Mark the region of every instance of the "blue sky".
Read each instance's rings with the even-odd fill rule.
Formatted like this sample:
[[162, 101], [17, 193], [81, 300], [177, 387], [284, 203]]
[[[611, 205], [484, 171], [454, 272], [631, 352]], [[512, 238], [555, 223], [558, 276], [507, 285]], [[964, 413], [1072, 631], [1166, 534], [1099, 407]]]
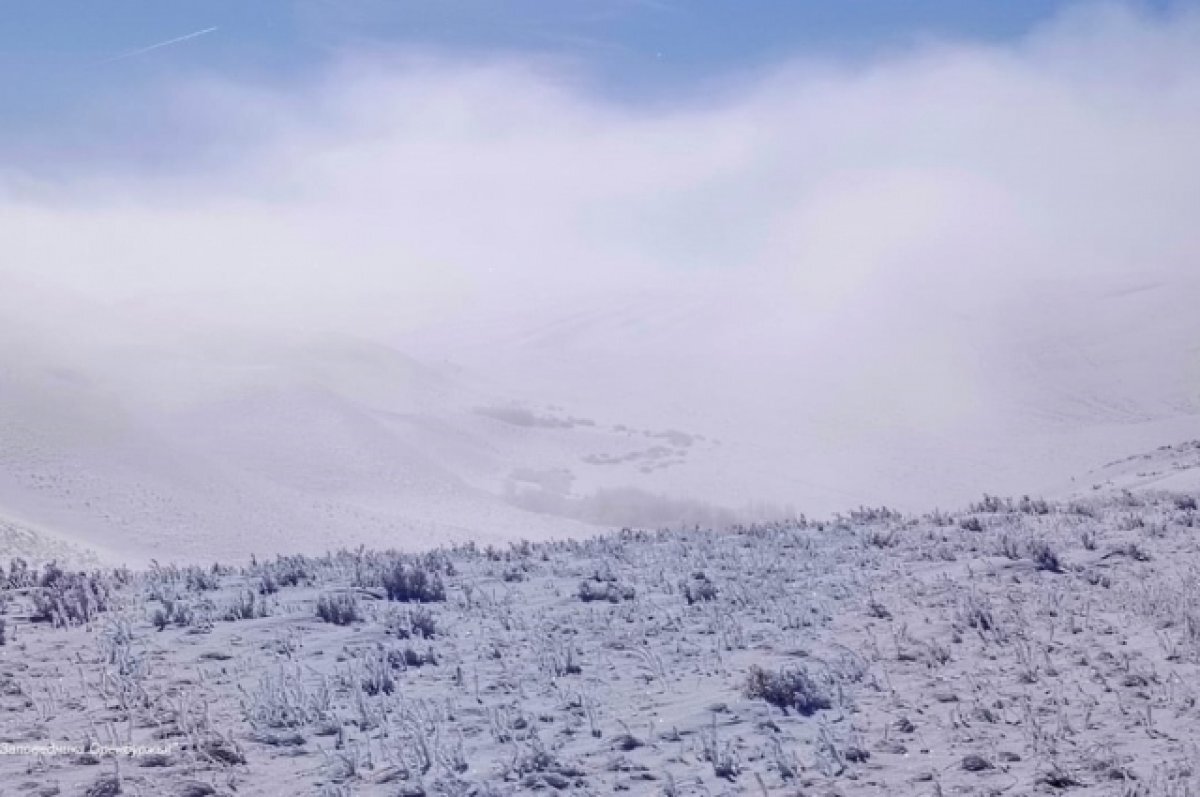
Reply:
[[[140, 60], [144, 68], [252, 69], [278, 73], [318, 62], [331, 52], [361, 42], [430, 45], [468, 51], [500, 49], [570, 53], [615, 71], [625, 64], [665, 61], [664, 70], [672, 73], [671, 64], [707, 71], [803, 53], [879, 47], [926, 35], [995, 39], [1019, 35], [1064, 5], [1060, 0], [870, 0], [741, 2], [706, 0], [412, 0], [256, 0], [179, 0], [169, 3], [127, 0], [42, 2], [7, 3], [0, 44], [7, 65], [31, 69], [22, 80], [6, 69], [8, 92], [37, 74], [64, 83], [99, 60], [216, 25], [215, 34]], [[126, 70], [108, 69], [126, 78]]]
[[[302, 85], [348, 55], [418, 49], [468, 60], [500, 54], [558, 58], [564, 71], [593, 91], [622, 102], [667, 101], [704, 94], [705, 88], [790, 59], [876, 59], [931, 40], [992, 44], [1021, 37], [1074, 4], [1056, 0], [521, 0], [107, 0], [23, 0], [6, 4], [0, 31], [0, 168], [71, 171], [79, 163], [132, 159], [151, 168], [165, 167], [208, 145], [220, 131], [178, 122], [180, 109], [169, 107], [176, 86], [198, 77], [252, 85]], [[1191, 0], [1131, 0], [1126, 6], [1154, 10]], [[165, 46], [155, 46], [203, 31], [210, 32]]]
[[[6, 4], [0, 32], [0, 117], [10, 133], [23, 129], [45, 132], [46, 125], [70, 122], [84, 106], [95, 106], [181, 74], [203, 73], [257, 80], [293, 80], [345, 53], [363, 49], [416, 46], [466, 55], [500, 52], [564, 56], [595, 80], [597, 87], [617, 97], [632, 98], [681, 91], [700, 81], [794, 57], [871, 55], [931, 38], [992, 42], [1017, 37], [1056, 14], [1066, 3], [1053, 0], [608, 0], [281, 0], [105, 0], [22, 1]], [[212, 33], [133, 55], [141, 48], [214, 27]], [[1135, 5], [1158, 8], [1170, 0], [1139, 0]]]

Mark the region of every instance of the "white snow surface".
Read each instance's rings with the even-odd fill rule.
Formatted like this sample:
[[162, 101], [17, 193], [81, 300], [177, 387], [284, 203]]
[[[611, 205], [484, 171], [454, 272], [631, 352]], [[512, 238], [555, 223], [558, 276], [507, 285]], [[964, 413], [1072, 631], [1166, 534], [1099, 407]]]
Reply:
[[695, 285], [590, 293], [575, 299], [452, 316], [402, 335], [369, 338], [234, 328], [194, 316], [162, 321], [168, 309], [35, 294], [29, 285], [9, 284], [0, 334], [0, 518], [117, 560], [204, 560], [359, 545], [412, 548], [471, 538], [485, 542], [585, 534], [620, 526], [716, 525], [802, 513], [819, 516], [861, 505], [889, 505], [906, 511], [959, 506], [983, 493], [1061, 495], [1084, 488], [1089, 468], [1196, 436], [1199, 321], [1191, 308], [1197, 287], [1178, 278], [1032, 284], [1000, 295], [939, 294], [926, 303], [911, 288], [896, 302], [882, 285], [828, 309], [783, 292], [697, 277]]

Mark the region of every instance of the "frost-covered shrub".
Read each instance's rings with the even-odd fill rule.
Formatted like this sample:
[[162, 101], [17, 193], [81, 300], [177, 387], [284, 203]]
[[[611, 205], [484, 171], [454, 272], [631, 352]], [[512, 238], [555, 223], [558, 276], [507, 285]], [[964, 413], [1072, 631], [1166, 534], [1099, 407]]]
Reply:
[[297, 555], [278, 556], [274, 562], [266, 563], [261, 568], [261, 577], [265, 585], [272, 584], [277, 588], [298, 586], [302, 584], [311, 584], [314, 580], [315, 565], [308, 557]]
[[974, 629], [985, 639], [989, 639], [999, 642], [1005, 642], [1008, 638], [1007, 631], [998, 620], [996, 612], [987, 596], [977, 592], [972, 591], [963, 595], [956, 610], [956, 622], [960, 627], [964, 626]]
[[1050, 544], [1043, 540], [1036, 540], [1030, 543], [1030, 555], [1039, 570], [1058, 573], [1062, 571], [1062, 564], [1056, 552]]
[[328, 721], [333, 715], [332, 692], [328, 683], [324, 678], [314, 685], [298, 670], [281, 670], [275, 671], [263, 671], [256, 687], [242, 690], [242, 711], [247, 721], [257, 729], [293, 729], [307, 724]]
[[114, 797], [122, 793], [121, 782], [117, 775], [110, 773], [103, 773], [94, 780], [83, 793], [87, 797]]
[[239, 593], [237, 597], [226, 607], [221, 619], [231, 622], [236, 621], [263, 618], [269, 616], [269, 609], [265, 600], [259, 596], [252, 590], [247, 589]]
[[354, 595], [346, 593], [337, 593], [335, 594], [323, 594], [318, 598], [316, 610], [317, 616], [327, 623], [344, 626], [363, 619], [358, 599]]
[[364, 673], [361, 683], [361, 690], [369, 696], [390, 695], [395, 691], [397, 685], [391, 671], [398, 668], [389, 650], [388, 654], [366, 659], [364, 663]]
[[1093, 506], [1080, 502], [1073, 502], [1068, 506], [1067, 511], [1071, 514], [1095, 519], [1097, 516], [1097, 511]]
[[877, 507], [869, 507], [861, 506], [856, 510], [851, 510], [849, 514], [852, 522], [859, 523], [875, 523], [902, 520], [902, 513], [885, 506]]
[[429, 571], [417, 565], [407, 566], [399, 561], [383, 573], [382, 582], [388, 600], [403, 602], [440, 602], [446, 600], [446, 592], [444, 584], [438, 573]]
[[35, 574], [26, 561], [20, 557], [16, 557], [10, 560], [10, 565], [6, 580], [8, 588], [19, 589], [33, 586], [36, 581]]
[[186, 568], [184, 572], [185, 580], [188, 589], [196, 592], [213, 591], [220, 588], [219, 567], [215, 565], [209, 570], [194, 565]]
[[438, 632], [437, 624], [432, 612], [422, 606], [409, 612], [407, 618], [410, 635], [428, 639], [434, 638]]
[[1026, 495], [1021, 498], [1017, 507], [1019, 511], [1025, 514], [1042, 515], [1050, 514], [1051, 508], [1047, 501], [1041, 498], [1033, 499]]
[[427, 648], [423, 654], [411, 646], [407, 646], [403, 649], [390, 649], [387, 654], [387, 660], [393, 669], [419, 668], [428, 665], [436, 665], [438, 660], [433, 648]]
[[580, 583], [577, 592], [578, 597], [584, 602], [605, 601], [612, 603], [618, 603], [624, 600], [633, 600], [636, 594], [635, 590], [631, 587], [624, 586], [611, 582], [599, 582], [591, 580], [585, 580]]
[[1197, 501], [1195, 497], [1186, 494], [1176, 496], [1174, 502], [1176, 509], [1183, 511], [1196, 510], [1197, 508]]
[[1022, 558], [1022, 552], [1020, 542], [1016, 537], [1006, 533], [1000, 536], [998, 542], [998, 553], [1007, 558], [1015, 561]]
[[832, 699], [825, 686], [821, 684], [802, 666], [789, 667], [778, 671], [769, 671], [755, 665], [750, 668], [744, 690], [747, 697], [762, 700], [787, 712], [790, 708], [806, 716], [832, 706]]
[[999, 497], [990, 495], [985, 493], [981, 501], [970, 505], [969, 511], [973, 513], [988, 513], [992, 514], [1011, 511], [1013, 510], [1013, 505], [1011, 499], [1003, 499]]
[[36, 622], [51, 622], [56, 626], [67, 626], [91, 621], [96, 615], [109, 609], [111, 604], [111, 591], [107, 582], [100, 573], [67, 572], [50, 563], [45, 568], [30, 593], [33, 604], [32, 620]]
[[692, 579], [682, 585], [683, 594], [688, 604], [692, 605], [699, 602], [705, 602], [714, 600], [719, 596], [719, 591], [716, 585], [708, 579], [706, 573], [700, 572], [693, 575]]
[[891, 528], [887, 529], [873, 529], [866, 535], [866, 541], [869, 546], [879, 548], [890, 548], [899, 544], [900, 538], [896, 530]]
[[[200, 618], [191, 603], [181, 599], [165, 597], [160, 599], [162, 605], [153, 612], [152, 622], [159, 631], [164, 630], [168, 625], [173, 624], [178, 627], [187, 627], [195, 625]], [[244, 597], [238, 600], [239, 610], [247, 610], [247, 617], [229, 616], [223, 619], [235, 620], [240, 619], [248, 619], [255, 616], [254, 605], [252, 601], [249, 607], [243, 605], [245, 601]], [[262, 602], [261, 607], [263, 612], [262, 616], [266, 616], [266, 605]], [[234, 614], [232, 606], [226, 615]], [[208, 616], [204, 615], [206, 623]]]
[[268, 595], [275, 594], [279, 589], [279, 585], [274, 576], [269, 570], [260, 575], [258, 591], [260, 595]]

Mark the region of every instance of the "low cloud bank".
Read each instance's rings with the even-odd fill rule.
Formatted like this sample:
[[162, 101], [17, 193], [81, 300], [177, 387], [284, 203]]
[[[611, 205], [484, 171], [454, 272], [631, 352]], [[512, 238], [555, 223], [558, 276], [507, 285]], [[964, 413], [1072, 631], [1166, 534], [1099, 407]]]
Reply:
[[[139, 110], [193, 131], [174, 159], [155, 170], [86, 160], [67, 172], [28, 167], [0, 150], [0, 324], [0, 361], [27, 383], [69, 363], [71, 379], [97, 379], [108, 399], [145, 392], [129, 362], [147, 354], [187, 361], [215, 339], [233, 350], [261, 340], [364, 339], [398, 346], [418, 359], [463, 358], [504, 388], [594, 398], [583, 414], [623, 400], [616, 418], [710, 434], [755, 428], [759, 444], [790, 444], [783, 427], [808, 442], [813, 463], [833, 452], [845, 474], [911, 430], [973, 445], [959, 434], [1010, 407], [1051, 420], [1081, 413], [1121, 423], [1194, 410], [1198, 373], [1190, 358], [1200, 332], [1186, 298], [1194, 295], [1200, 239], [1200, 14], [1184, 9], [1150, 17], [1115, 5], [1080, 8], [1018, 42], [992, 46], [939, 43], [860, 62], [786, 62], [714, 93], [636, 107], [601, 99], [540, 61], [477, 61], [393, 53], [345, 59], [318, 78], [291, 85], [251, 85], [208, 76], [180, 80]], [[544, 507], [544, 494], [519, 496], [531, 508], [616, 524], [685, 518], [716, 523], [727, 516], [680, 492], [670, 499], [619, 489]], [[506, 423], [536, 425], [537, 417], [505, 413]], [[104, 375], [131, 373], [116, 387]]]

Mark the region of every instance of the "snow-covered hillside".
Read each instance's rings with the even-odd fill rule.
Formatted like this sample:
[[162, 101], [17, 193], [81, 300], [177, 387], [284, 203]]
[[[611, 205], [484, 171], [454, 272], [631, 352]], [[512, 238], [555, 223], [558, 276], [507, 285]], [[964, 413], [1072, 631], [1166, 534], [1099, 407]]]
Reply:
[[1045, 285], [1029, 295], [964, 297], [953, 306], [892, 305], [881, 295], [863, 295], [822, 313], [784, 295], [712, 282], [660, 291], [608, 293], [553, 305], [514, 306], [508, 316], [451, 317], [402, 337], [368, 339], [224, 326], [200, 318], [163, 320], [161, 310], [34, 295], [23, 305], [8, 291], [7, 329], [0, 339], [0, 510], [110, 556], [190, 560], [358, 544], [422, 547], [462, 539], [548, 538], [622, 526], [709, 525], [802, 512], [818, 516], [862, 504], [916, 508], [960, 505], [986, 491], [1064, 495], [1081, 486], [1071, 478], [1101, 464], [1194, 435], [1197, 403], [1195, 355], [1200, 326], [1190, 308], [1188, 284], [1122, 283], [1082, 291]]
[[[1196, 494], [1150, 489], [1058, 502], [990, 496], [958, 511], [906, 515], [874, 507], [822, 522], [800, 520], [732, 530], [632, 531], [545, 544], [467, 545], [415, 554], [356, 549], [326, 555], [265, 557], [250, 565], [97, 569], [81, 573], [0, 561], [0, 750], [0, 778], [21, 793], [55, 794], [492, 796], [536, 794], [721, 795], [1040, 794], [1166, 797], [1197, 794], [1200, 656]], [[1175, 452], [1195, 461], [1196, 447]]]

